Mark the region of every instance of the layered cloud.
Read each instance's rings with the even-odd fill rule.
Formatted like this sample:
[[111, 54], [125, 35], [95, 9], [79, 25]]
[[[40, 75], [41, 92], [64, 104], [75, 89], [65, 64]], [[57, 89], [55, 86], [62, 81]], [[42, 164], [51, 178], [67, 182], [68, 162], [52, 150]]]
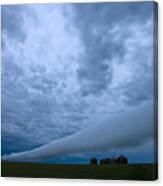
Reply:
[[[3, 156], [3, 160], [34, 160], [45, 159], [53, 157], [70, 153], [77, 153], [93, 151], [118, 149], [129, 148], [142, 145], [145, 142], [154, 134], [153, 129], [153, 110], [150, 102], [145, 104], [137, 107], [129, 111], [110, 118], [106, 117], [95, 125], [93, 125], [73, 135], [57, 140], [52, 141], [47, 144], [30, 151], [27, 151], [19, 153], [11, 153], [13, 154]], [[118, 130], [123, 126], [123, 130]], [[153, 149], [153, 143], [152, 146]]]
[[[153, 53], [152, 49], [153, 45], [153, 11], [153, 3], [145, 3], [117, 3], [109, 4], [105, 3], [99, 4], [55, 4], [2, 6], [2, 134], [4, 143], [8, 143], [9, 139], [16, 139], [19, 137], [25, 144], [29, 149], [29, 144], [36, 146], [73, 134], [91, 125], [96, 125], [101, 119], [115, 115], [153, 100]], [[15, 147], [19, 147], [19, 140], [17, 140]], [[142, 138], [141, 143], [147, 140]]]

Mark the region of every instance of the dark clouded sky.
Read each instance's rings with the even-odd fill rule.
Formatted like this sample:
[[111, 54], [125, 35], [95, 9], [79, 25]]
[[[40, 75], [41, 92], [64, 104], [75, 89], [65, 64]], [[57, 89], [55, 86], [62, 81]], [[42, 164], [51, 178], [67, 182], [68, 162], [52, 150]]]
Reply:
[[[153, 8], [154, 4], [151, 2], [137, 3], [105, 3], [83, 4], [48, 4], [22, 5], [2, 6], [2, 118], [2, 153], [8, 153], [18, 151], [26, 150], [75, 133], [91, 125], [96, 125], [101, 119], [122, 113], [145, 104], [152, 102], [153, 96]], [[148, 135], [148, 140], [143, 138], [140, 145], [134, 144], [131, 151], [126, 144], [123, 152], [127, 153], [131, 152], [131, 156], [136, 156], [143, 160], [147, 159], [151, 161], [153, 157], [152, 141], [153, 135]], [[86, 157], [90, 154], [80, 154], [79, 157]], [[105, 154], [101, 148], [101, 152]], [[140, 159], [133, 159], [137, 161]]]

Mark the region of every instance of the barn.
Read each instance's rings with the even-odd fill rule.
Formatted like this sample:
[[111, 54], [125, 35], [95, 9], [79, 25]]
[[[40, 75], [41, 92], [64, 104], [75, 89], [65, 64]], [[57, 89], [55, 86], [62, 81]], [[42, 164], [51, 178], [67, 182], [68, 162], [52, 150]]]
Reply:
[[119, 164], [128, 164], [128, 161], [127, 157], [126, 157], [122, 155], [120, 155], [120, 156], [116, 158], [116, 163]]
[[122, 155], [121, 155], [116, 158], [109, 158], [101, 159], [99, 163], [100, 165], [111, 164], [127, 164], [128, 162], [128, 161], [127, 157], [126, 157]]
[[90, 160], [90, 164], [93, 165], [97, 165], [98, 164], [98, 160], [94, 157], [93, 156]]

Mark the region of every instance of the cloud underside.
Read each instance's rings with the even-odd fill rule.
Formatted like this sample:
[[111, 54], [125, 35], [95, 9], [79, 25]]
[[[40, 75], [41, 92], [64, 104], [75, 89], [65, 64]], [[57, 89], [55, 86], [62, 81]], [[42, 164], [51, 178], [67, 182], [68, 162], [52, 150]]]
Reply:
[[[35, 146], [47, 143], [52, 140], [61, 138], [78, 132], [91, 125], [95, 126], [107, 117], [118, 116], [122, 112], [126, 112], [131, 109], [152, 101], [153, 95], [153, 21], [153, 2], [147, 3], [120, 3], [76, 4], [22, 5], [2, 6], [2, 137], [2, 141], [20, 138], [25, 142], [24, 147], [31, 143]], [[141, 143], [144, 143], [147, 139], [142, 136]], [[19, 140], [15, 140], [19, 149]], [[153, 136], [149, 134], [148, 139], [153, 138]], [[138, 146], [133, 142], [133, 147]], [[128, 148], [127, 140], [125, 147]], [[148, 127], [152, 130], [152, 126]]]
[[[122, 149], [127, 147], [130, 148], [141, 145], [146, 140], [152, 135], [153, 136], [155, 132], [152, 132], [153, 126], [152, 128], [153, 114], [152, 116], [153, 111], [151, 103], [147, 103], [142, 106], [139, 106], [131, 110], [126, 113], [119, 114], [118, 117], [105, 118], [102, 122], [97, 124], [93, 126], [93, 125], [73, 135], [57, 140], [51, 141], [50, 143], [37, 148], [31, 151], [27, 151], [19, 153], [14, 153], [10, 155], [4, 156], [3, 157], [4, 160], [26, 160], [45, 159], [67, 154], [74, 153], [79, 153], [93, 151], [105, 150]], [[123, 130], [119, 131], [119, 129], [123, 124]], [[130, 117], [127, 116], [130, 115]], [[152, 146], [153, 148], [153, 143]]]

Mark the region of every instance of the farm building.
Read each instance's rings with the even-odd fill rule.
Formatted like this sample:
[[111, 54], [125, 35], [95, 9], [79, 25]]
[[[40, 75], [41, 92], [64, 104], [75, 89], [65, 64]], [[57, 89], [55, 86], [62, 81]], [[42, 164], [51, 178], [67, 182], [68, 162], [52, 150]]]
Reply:
[[97, 165], [98, 161], [95, 157], [92, 157], [90, 160], [90, 164], [93, 165]]

